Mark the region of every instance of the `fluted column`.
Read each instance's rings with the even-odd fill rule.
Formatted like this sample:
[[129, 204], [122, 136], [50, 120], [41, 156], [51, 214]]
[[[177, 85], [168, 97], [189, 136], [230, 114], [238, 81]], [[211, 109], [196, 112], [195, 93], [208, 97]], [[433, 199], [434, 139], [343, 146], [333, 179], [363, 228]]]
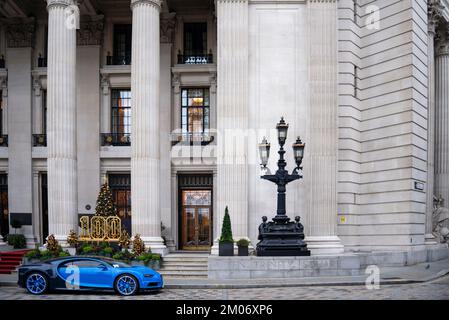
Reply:
[[309, 141], [307, 141], [307, 151], [309, 159], [305, 169], [305, 173], [310, 181], [309, 204], [306, 228], [308, 228], [306, 240], [313, 254], [339, 253], [343, 251], [343, 247], [337, 234], [337, 204], [338, 126], [337, 121], [338, 117], [337, 86], [337, 0], [310, 0], [308, 4], [309, 10], [309, 24], [310, 43], [309, 47], [310, 79], [310, 108]]
[[71, 229], [77, 230], [77, 158], [76, 117], [76, 25], [70, 23], [76, 19], [77, 8], [70, 10], [69, 6], [74, 6], [74, 0], [47, 0], [48, 18], [48, 66], [47, 70], [48, 134], [48, 199], [49, 233], [54, 235], [59, 240], [65, 241]]
[[425, 240], [427, 244], [431, 244], [436, 243], [432, 231], [432, 220], [434, 197], [434, 180], [435, 170], [434, 166], [435, 150], [435, 75], [435, 44], [436, 29], [438, 22], [441, 17], [441, 8], [438, 4], [438, 2], [429, 2], [428, 7], [428, 118], [427, 169], [426, 214], [425, 227]]
[[217, 188], [217, 209], [215, 213], [215, 229], [220, 236], [225, 207], [228, 206], [232, 224], [234, 239], [248, 238], [248, 166], [245, 145], [246, 136], [248, 127], [248, 63], [249, 55], [248, 45], [249, 41], [248, 10], [248, 0], [217, 0], [217, 38], [218, 42], [217, 73], [217, 128], [218, 132], [217, 141], [218, 145]]
[[161, 0], [131, 0], [133, 29], [132, 42], [132, 66], [131, 83], [133, 104], [132, 121], [132, 149], [131, 166], [132, 200], [132, 234], [140, 234], [145, 243], [150, 246], [153, 251], [164, 253], [166, 248], [161, 237], [160, 188], [160, 147], [159, 132], [160, 126], [159, 122], [160, 52], [160, 18]]
[[449, 206], [449, 34], [447, 29], [438, 32], [438, 40], [436, 50], [436, 62], [435, 66], [436, 82], [436, 98], [435, 121], [435, 195], [440, 196], [444, 199], [444, 206]]

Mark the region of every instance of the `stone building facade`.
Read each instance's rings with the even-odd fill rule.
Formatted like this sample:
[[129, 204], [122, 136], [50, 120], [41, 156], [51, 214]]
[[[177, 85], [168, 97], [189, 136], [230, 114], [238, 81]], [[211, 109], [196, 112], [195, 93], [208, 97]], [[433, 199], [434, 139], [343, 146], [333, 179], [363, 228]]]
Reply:
[[[20, 221], [29, 246], [44, 242], [49, 233], [63, 242], [71, 229], [76, 229], [80, 216], [93, 214], [100, 185], [108, 181], [125, 228], [138, 235], [156, 252], [187, 250], [215, 251], [225, 207], [229, 208], [235, 238], [249, 238], [255, 246], [261, 217], [275, 215], [276, 200], [274, 186], [261, 180], [257, 146], [265, 135], [273, 145], [269, 167], [274, 171], [277, 147], [275, 126], [282, 115], [290, 125], [288, 147], [299, 135], [306, 143], [303, 179], [288, 186], [287, 211], [291, 218], [300, 214], [312, 254], [382, 250], [386, 251], [417, 249], [437, 244], [432, 234], [432, 216], [435, 195], [449, 200], [449, 138], [448, 133], [449, 55], [448, 44], [449, 0], [164, 0], [5, 0], [0, 3], [0, 88], [1, 92], [0, 193], [3, 235], [13, 231], [11, 221]], [[295, 166], [290, 146], [286, 154], [290, 170]]]

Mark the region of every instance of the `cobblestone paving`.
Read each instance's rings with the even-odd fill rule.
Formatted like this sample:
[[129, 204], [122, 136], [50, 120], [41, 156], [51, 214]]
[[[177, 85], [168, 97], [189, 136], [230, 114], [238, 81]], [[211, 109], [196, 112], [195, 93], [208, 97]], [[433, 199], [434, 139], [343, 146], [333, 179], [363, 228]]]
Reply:
[[358, 300], [362, 299], [367, 300], [392, 299], [405, 300], [423, 299], [440, 300], [449, 300], [449, 276], [431, 282], [415, 284], [389, 285], [382, 285], [379, 290], [368, 290], [363, 286], [337, 286], [270, 288], [269, 290], [260, 288], [248, 289], [165, 289], [159, 293], [146, 293], [131, 297], [121, 297], [109, 292], [99, 293], [54, 293], [41, 296], [37, 296], [28, 295], [24, 289], [9, 287], [0, 287], [0, 300], [34, 300], [38, 299], [53, 300], [110, 300], [125, 299], [148, 300], [235, 300], [243, 299], [248, 300], [270, 300], [274, 299], [291, 300], [314, 300], [318, 299], [333, 300]]

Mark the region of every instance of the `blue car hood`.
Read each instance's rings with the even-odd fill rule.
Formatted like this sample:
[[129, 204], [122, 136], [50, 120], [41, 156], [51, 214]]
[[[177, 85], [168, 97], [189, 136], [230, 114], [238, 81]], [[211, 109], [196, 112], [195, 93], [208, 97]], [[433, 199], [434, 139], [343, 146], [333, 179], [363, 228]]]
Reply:
[[134, 267], [120, 268], [118, 269], [123, 270], [128, 271], [126, 270], [132, 271], [136, 271], [143, 274], [149, 274], [158, 275], [158, 273], [152, 269], [148, 267], [142, 266], [132, 266]]

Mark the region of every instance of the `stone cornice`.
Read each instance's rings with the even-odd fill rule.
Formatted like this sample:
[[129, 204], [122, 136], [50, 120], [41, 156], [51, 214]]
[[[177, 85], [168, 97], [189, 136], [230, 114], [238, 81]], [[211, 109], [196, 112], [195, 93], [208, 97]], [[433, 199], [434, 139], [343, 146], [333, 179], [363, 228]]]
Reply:
[[6, 24], [6, 32], [7, 44], [9, 48], [16, 48], [33, 47], [34, 43], [35, 23], [34, 19], [30, 18], [25, 19], [27, 20], [19, 19], [21, 20], [15, 20], [11, 21]]
[[136, 6], [140, 4], [147, 4], [152, 5], [158, 9], [159, 10], [161, 10], [162, 2], [162, 0], [131, 0], [131, 10], [133, 10], [135, 6]]

